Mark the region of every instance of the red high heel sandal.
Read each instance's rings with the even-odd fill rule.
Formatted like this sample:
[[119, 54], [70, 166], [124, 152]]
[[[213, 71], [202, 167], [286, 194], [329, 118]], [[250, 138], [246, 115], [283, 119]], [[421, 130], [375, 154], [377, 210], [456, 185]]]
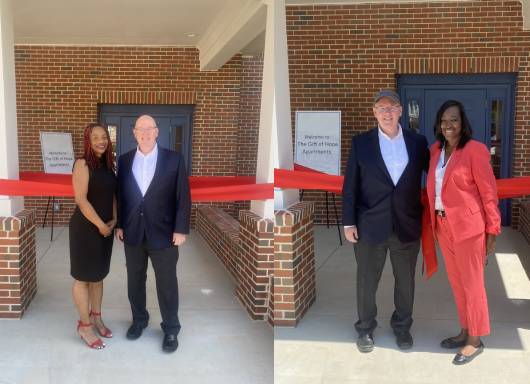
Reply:
[[97, 340], [91, 343], [89, 343], [86, 339], [85, 340], [81, 334], [79, 334], [79, 329], [81, 328], [88, 327], [92, 327], [92, 324], [90, 323], [85, 324], [80, 320], [79, 319], [77, 327], [77, 331], [81, 339], [91, 348], [94, 349], [103, 349], [105, 346], [101, 339], [97, 338]]
[[[103, 332], [94, 324], [99, 334], [103, 337], [108, 338], [112, 338], [113, 336], [113, 335], [110, 329], [103, 325], [104, 330]], [[99, 312], [95, 312], [91, 310], [89, 316], [92, 317], [101, 317], [101, 313]]]

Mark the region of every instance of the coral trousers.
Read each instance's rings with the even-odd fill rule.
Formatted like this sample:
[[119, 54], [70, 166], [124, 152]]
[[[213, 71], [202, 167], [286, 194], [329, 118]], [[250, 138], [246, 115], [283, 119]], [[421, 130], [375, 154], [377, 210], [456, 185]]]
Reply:
[[435, 230], [436, 237], [444, 258], [449, 282], [452, 289], [458, 313], [459, 320], [462, 328], [468, 330], [468, 334], [472, 336], [484, 336], [490, 333], [488, 306], [484, 282], [484, 266], [486, 254], [485, 239], [485, 233], [470, 238], [460, 242], [455, 243], [446, 217], [437, 216]]

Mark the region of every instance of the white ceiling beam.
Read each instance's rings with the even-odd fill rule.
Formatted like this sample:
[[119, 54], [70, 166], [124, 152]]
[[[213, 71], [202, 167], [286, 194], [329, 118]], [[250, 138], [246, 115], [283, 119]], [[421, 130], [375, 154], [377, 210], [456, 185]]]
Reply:
[[203, 38], [198, 42], [200, 65], [201, 70], [217, 70], [258, 36], [265, 29], [267, 10], [266, 6], [262, 0], [245, 0], [243, 5], [241, 1], [229, 3], [217, 16], [206, 32]]

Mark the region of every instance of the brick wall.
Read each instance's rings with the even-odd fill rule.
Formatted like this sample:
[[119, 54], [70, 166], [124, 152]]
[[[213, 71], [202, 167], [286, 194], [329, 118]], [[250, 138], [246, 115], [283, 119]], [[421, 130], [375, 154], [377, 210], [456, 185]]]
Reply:
[[271, 220], [261, 218], [247, 210], [239, 210], [239, 222], [217, 207], [199, 207], [197, 211], [197, 231], [201, 234], [236, 282], [236, 294], [239, 300], [253, 320], [265, 320], [273, 326], [273, 267], [274, 249], [273, 224]]
[[239, 213], [239, 246], [238, 265], [240, 278], [238, 287], [236, 292], [239, 299], [245, 307], [252, 318], [258, 320], [268, 320], [270, 316], [270, 301], [272, 294], [271, 274], [273, 274], [274, 262], [274, 246], [273, 221], [268, 219], [264, 219], [256, 215], [250, 211], [242, 210]]
[[[237, 175], [253, 176], [256, 172], [256, 168], [259, 130], [263, 66], [263, 56], [253, 57], [243, 56], [242, 61], [239, 118], [239, 130], [237, 150]], [[236, 218], [239, 210], [248, 210], [251, 202], [245, 201], [243, 202], [236, 202]]]
[[239, 107], [239, 134], [237, 140], [237, 175], [255, 175], [257, 155], [260, 116], [263, 63], [263, 56], [253, 57], [242, 57], [241, 82], [240, 98]]
[[270, 276], [269, 300], [269, 305], [267, 315], [267, 321], [271, 326], [275, 326], [274, 319], [274, 294], [275, 290], [274, 281], [274, 274], [273, 272]]
[[198, 206], [197, 213], [196, 229], [200, 233], [231, 275], [237, 283], [240, 279], [238, 270], [239, 268], [238, 257], [239, 241], [239, 222], [228, 214], [216, 207], [206, 206]]
[[279, 326], [295, 326], [304, 315], [316, 298], [316, 282], [315, 259], [313, 227], [313, 217], [314, 207], [312, 203], [302, 202], [294, 205], [285, 210], [278, 211], [276, 214], [274, 230], [275, 263], [274, 272], [274, 325]]
[[[376, 125], [371, 110], [373, 95], [379, 88], [396, 88], [396, 75], [403, 74], [495, 73], [500, 72], [518, 72], [512, 175], [516, 177], [530, 175], [530, 110], [527, 106], [530, 95], [530, 32], [522, 30], [521, 2], [482, 0], [462, 3], [425, 3], [287, 6], [287, 25], [292, 116], [298, 110], [342, 110], [342, 166], [344, 170], [352, 135], [366, 130]], [[320, 192], [307, 192], [303, 199], [315, 202], [315, 222], [325, 221], [324, 197]], [[513, 205], [513, 222], [516, 227], [519, 220], [519, 204], [516, 200]]]
[[[17, 109], [20, 171], [43, 171], [38, 131], [72, 132], [75, 155], [82, 155], [82, 131], [86, 123], [98, 120], [98, 103], [182, 103], [195, 105], [192, 145], [192, 175], [234, 175], [251, 173], [255, 164], [257, 143], [255, 105], [260, 105], [253, 98], [260, 95], [256, 90], [256, 83], [261, 77], [262, 59], [242, 58], [238, 54], [219, 70], [200, 72], [199, 67], [198, 50], [194, 48], [170, 47], [77, 47], [16, 45], [15, 50], [15, 64], [17, 83]], [[63, 209], [55, 214], [59, 224], [67, 223], [73, 208], [73, 201], [69, 199], [58, 199]], [[37, 221], [42, 221], [47, 198], [25, 198], [26, 207], [37, 208]], [[236, 216], [236, 210], [233, 203], [215, 204]], [[239, 136], [240, 120], [244, 134]], [[240, 102], [246, 110], [241, 114]], [[246, 150], [238, 155], [242, 146]]]
[[[521, 204], [520, 225], [520, 230], [523, 235], [530, 246], [530, 201], [526, 200]], [[526, 252], [523, 252], [518, 255], [521, 263], [530, 281], [530, 253]]]
[[14, 217], [0, 217], [0, 318], [21, 318], [37, 291], [36, 278], [36, 256], [35, 233], [35, 212], [27, 210], [23, 210]]
[[530, 201], [527, 201], [521, 204], [520, 226], [520, 230], [521, 232], [528, 242], [530, 245]]

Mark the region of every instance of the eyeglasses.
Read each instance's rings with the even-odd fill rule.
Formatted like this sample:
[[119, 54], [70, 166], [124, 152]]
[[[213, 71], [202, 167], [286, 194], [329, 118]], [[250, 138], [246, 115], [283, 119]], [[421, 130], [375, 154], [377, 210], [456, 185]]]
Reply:
[[401, 107], [397, 107], [394, 106], [390, 107], [375, 107], [375, 110], [379, 113], [381, 114], [389, 112], [392, 113], [396, 113], [400, 111], [401, 109]]
[[158, 128], [156, 127], [149, 127], [145, 128], [134, 128], [134, 130], [140, 133], [149, 133]]

